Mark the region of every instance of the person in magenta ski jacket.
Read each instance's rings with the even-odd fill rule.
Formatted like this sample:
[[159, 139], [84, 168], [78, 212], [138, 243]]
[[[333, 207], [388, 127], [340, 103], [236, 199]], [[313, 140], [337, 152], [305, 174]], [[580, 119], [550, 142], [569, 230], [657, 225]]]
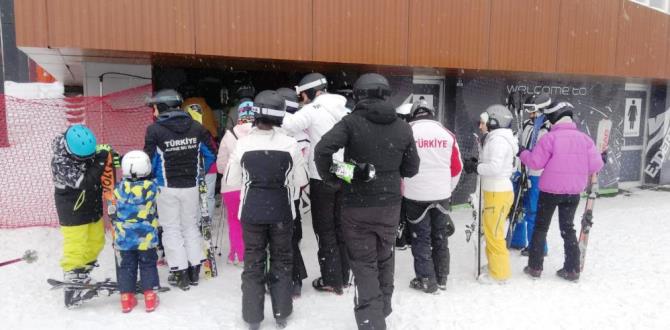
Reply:
[[572, 105], [566, 102], [554, 102], [543, 111], [552, 124], [551, 131], [545, 135], [537, 144], [532, 151], [524, 150], [520, 151], [520, 159], [529, 168], [535, 170], [544, 170], [540, 178], [539, 186], [540, 192], [535, 230], [531, 239], [528, 265], [523, 271], [533, 277], [540, 277], [543, 268], [544, 250], [548, 228], [555, 209], [559, 210], [559, 226], [564, 243], [565, 257], [563, 268], [558, 271], [557, 275], [567, 280], [574, 281], [579, 279], [579, 262], [580, 252], [574, 226], [574, 216], [579, 203], [580, 195], [584, 190], [592, 174], [596, 173], [603, 167], [604, 163], [591, 137], [579, 131], [572, 119], [573, 114]]

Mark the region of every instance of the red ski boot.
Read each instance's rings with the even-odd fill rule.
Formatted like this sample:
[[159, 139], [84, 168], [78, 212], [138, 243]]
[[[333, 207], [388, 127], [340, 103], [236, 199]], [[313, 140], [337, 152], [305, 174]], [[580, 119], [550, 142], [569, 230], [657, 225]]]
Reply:
[[159, 303], [159, 299], [157, 294], [152, 290], [146, 290], [144, 292], [145, 308], [146, 312], [152, 312], [158, 307]]
[[137, 301], [134, 293], [122, 293], [121, 296], [121, 305], [122, 311], [123, 313], [127, 313], [133, 310], [133, 308], [137, 305]]

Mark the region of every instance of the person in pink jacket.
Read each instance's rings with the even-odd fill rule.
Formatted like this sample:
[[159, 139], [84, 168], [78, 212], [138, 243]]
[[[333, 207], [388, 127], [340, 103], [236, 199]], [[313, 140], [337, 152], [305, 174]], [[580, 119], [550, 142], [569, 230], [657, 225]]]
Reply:
[[[228, 256], [228, 262], [236, 264], [244, 262], [244, 242], [242, 236], [242, 230], [238, 214], [240, 202], [240, 193], [241, 187], [237, 186], [229, 186], [222, 182], [221, 187], [221, 191], [222, 199], [227, 211], [227, 219], [229, 231], [230, 249]], [[238, 107], [238, 121], [237, 125], [226, 131], [219, 149], [216, 165], [219, 172], [225, 175], [224, 171], [227, 167], [230, 155], [235, 149], [237, 140], [248, 135], [251, 130], [254, 118], [254, 114], [252, 111], [253, 103], [249, 101], [241, 103]]]
[[532, 277], [539, 278], [543, 269], [544, 249], [547, 233], [554, 210], [558, 208], [561, 235], [564, 241], [565, 259], [563, 267], [556, 273], [559, 277], [571, 281], [578, 281], [580, 273], [579, 262], [580, 252], [574, 226], [574, 218], [581, 194], [587, 186], [589, 178], [603, 167], [604, 163], [591, 137], [579, 131], [572, 119], [573, 114], [572, 105], [566, 102], [554, 102], [543, 111], [552, 124], [550, 132], [544, 135], [538, 142], [532, 151], [524, 150], [520, 151], [520, 159], [529, 168], [535, 170], [544, 170], [540, 178], [539, 185], [540, 192], [535, 230], [530, 245], [528, 266], [523, 270]]

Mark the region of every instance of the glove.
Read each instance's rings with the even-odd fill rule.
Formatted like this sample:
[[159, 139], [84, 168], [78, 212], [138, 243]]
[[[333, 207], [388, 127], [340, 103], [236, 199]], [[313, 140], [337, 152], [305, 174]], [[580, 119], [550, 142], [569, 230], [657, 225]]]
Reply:
[[113, 151], [112, 152], [112, 159], [113, 165], [115, 168], [119, 168], [121, 167], [120, 156], [117, 152]]
[[365, 182], [368, 182], [372, 180], [376, 177], [375, 173], [375, 169], [372, 164], [362, 163], [333, 161], [333, 163], [330, 169], [330, 173], [334, 174], [338, 178], [339, 178], [347, 183], [351, 183], [353, 180]]
[[521, 153], [526, 150], [527, 150], [524, 146], [520, 145], [519, 146], [519, 147], [518, 151], [516, 155], [516, 157], [520, 157]]
[[356, 163], [355, 166], [353, 179], [357, 181], [369, 182], [376, 178], [376, 173], [374, 165], [366, 163]]
[[112, 149], [110, 145], [108, 144], [98, 144], [96, 147], [96, 153], [103, 151], [105, 151], [110, 152]]
[[471, 157], [473, 158], [467, 159], [464, 162], [464, 168], [465, 172], [469, 174], [473, 173], [477, 173], [477, 171], [478, 159], [475, 157]]
[[601, 152], [601, 157], [603, 161], [604, 164], [607, 164], [608, 154], [607, 150], [605, 150], [602, 154]]

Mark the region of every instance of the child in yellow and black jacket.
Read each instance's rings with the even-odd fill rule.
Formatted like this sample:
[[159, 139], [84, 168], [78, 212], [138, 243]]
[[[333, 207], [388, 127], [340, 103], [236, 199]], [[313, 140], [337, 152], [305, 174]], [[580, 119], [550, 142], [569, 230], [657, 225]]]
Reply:
[[[98, 145], [93, 132], [87, 127], [83, 125], [73, 125], [68, 128], [65, 133], [57, 136], [52, 142], [53, 157], [51, 163], [52, 172], [55, 189], [54, 198], [63, 237], [63, 257], [60, 263], [64, 273], [65, 282], [86, 283], [90, 282], [89, 274], [95, 265], [99, 254], [104, 246], [104, 225], [102, 219], [102, 187], [101, 176], [105, 168], [111, 148], [109, 145]], [[82, 291], [65, 288], [65, 306], [69, 308], [79, 306], [85, 298]]]

